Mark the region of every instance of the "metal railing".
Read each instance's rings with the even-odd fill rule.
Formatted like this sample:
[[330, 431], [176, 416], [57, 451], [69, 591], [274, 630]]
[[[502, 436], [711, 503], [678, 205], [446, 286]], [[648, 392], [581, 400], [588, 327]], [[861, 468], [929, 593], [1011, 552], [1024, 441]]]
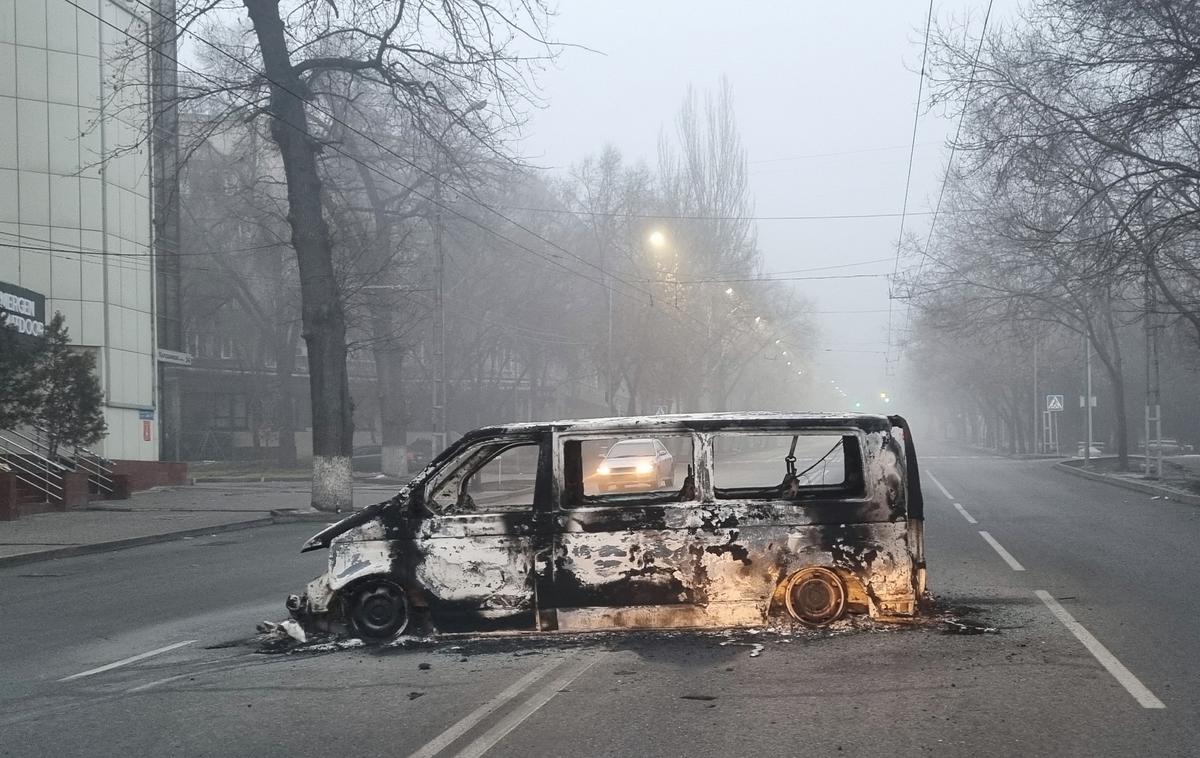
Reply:
[[64, 489], [63, 475], [69, 468], [40, 454], [17, 440], [25, 436], [12, 432], [0, 432], [0, 459], [24, 483], [45, 495], [50, 501], [62, 501]]
[[[61, 494], [61, 472], [66, 471], [83, 471], [88, 475], [89, 483], [101, 494], [111, 494], [114, 490], [113, 472], [111, 462], [89, 449], [79, 445], [61, 446], [52, 454], [49, 433], [43, 428], [32, 426], [25, 431], [11, 430], [0, 432], [1, 445], [7, 450], [11, 448], [13, 454], [33, 458], [45, 464], [40, 468], [58, 471], [57, 484]], [[44, 488], [33, 482], [26, 482], [44, 492]], [[26, 469], [33, 465], [26, 463]]]

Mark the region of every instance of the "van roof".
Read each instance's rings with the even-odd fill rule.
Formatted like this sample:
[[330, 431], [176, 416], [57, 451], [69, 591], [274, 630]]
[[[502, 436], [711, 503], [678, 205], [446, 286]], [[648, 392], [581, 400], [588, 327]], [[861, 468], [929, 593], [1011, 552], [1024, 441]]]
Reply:
[[515, 433], [527, 433], [551, 431], [564, 432], [638, 431], [658, 429], [686, 429], [696, 431], [717, 431], [727, 428], [752, 429], [756, 428], [771, 429], [797, 427], [859, 428], [865, 431], [881, 431], [890, 429], [894, 424], [893, 417], [881, 415], [813, 412], [723, 412], [715, 413], [673, 414], [561, 420], [549, 422], [534, 422], [487, 426], [469, 433], [470, 437], [493, 436]]

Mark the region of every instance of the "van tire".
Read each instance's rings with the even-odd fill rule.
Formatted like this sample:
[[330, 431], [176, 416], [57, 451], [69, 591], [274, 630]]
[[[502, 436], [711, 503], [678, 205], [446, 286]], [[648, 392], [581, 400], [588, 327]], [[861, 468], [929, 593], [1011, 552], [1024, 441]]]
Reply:
[[347, 598], [348, 617], [352, 627], [362, 638], [383, 639], [392, 637], [402, 633], [409, 623], [409, 612], [406, 594], [400, 586], [389, 580], [381, 578], [367, 580], [353, 587]]

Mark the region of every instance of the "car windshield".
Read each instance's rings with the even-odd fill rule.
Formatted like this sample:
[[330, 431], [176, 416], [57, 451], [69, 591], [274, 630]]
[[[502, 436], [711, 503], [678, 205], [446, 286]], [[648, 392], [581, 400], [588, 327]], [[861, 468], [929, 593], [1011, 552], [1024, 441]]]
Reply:
[[642, 440], [631, 440], [617, 443], [610, 448], [606, 456], [608, 458], [634, 457], [637, 456], [652, 456], [656, 454], [654, 442]]

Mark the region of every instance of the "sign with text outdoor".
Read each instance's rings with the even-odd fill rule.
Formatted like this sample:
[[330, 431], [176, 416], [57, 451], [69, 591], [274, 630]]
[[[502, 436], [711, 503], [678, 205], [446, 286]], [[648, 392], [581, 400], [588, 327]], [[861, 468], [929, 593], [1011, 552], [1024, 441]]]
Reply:
[[193, 362], [193, 356], [185, 352], [170, 350], [162, 348], [157, 348], [157, 358], [160, 363], [166, 363], [176, 365], [191, 366]]
[[46, 315], [45, 296], [33, 291], [10, 283], [0, 282], [0, 325], [16, 330], [20, 334], [32, 337], [44, 337]]

